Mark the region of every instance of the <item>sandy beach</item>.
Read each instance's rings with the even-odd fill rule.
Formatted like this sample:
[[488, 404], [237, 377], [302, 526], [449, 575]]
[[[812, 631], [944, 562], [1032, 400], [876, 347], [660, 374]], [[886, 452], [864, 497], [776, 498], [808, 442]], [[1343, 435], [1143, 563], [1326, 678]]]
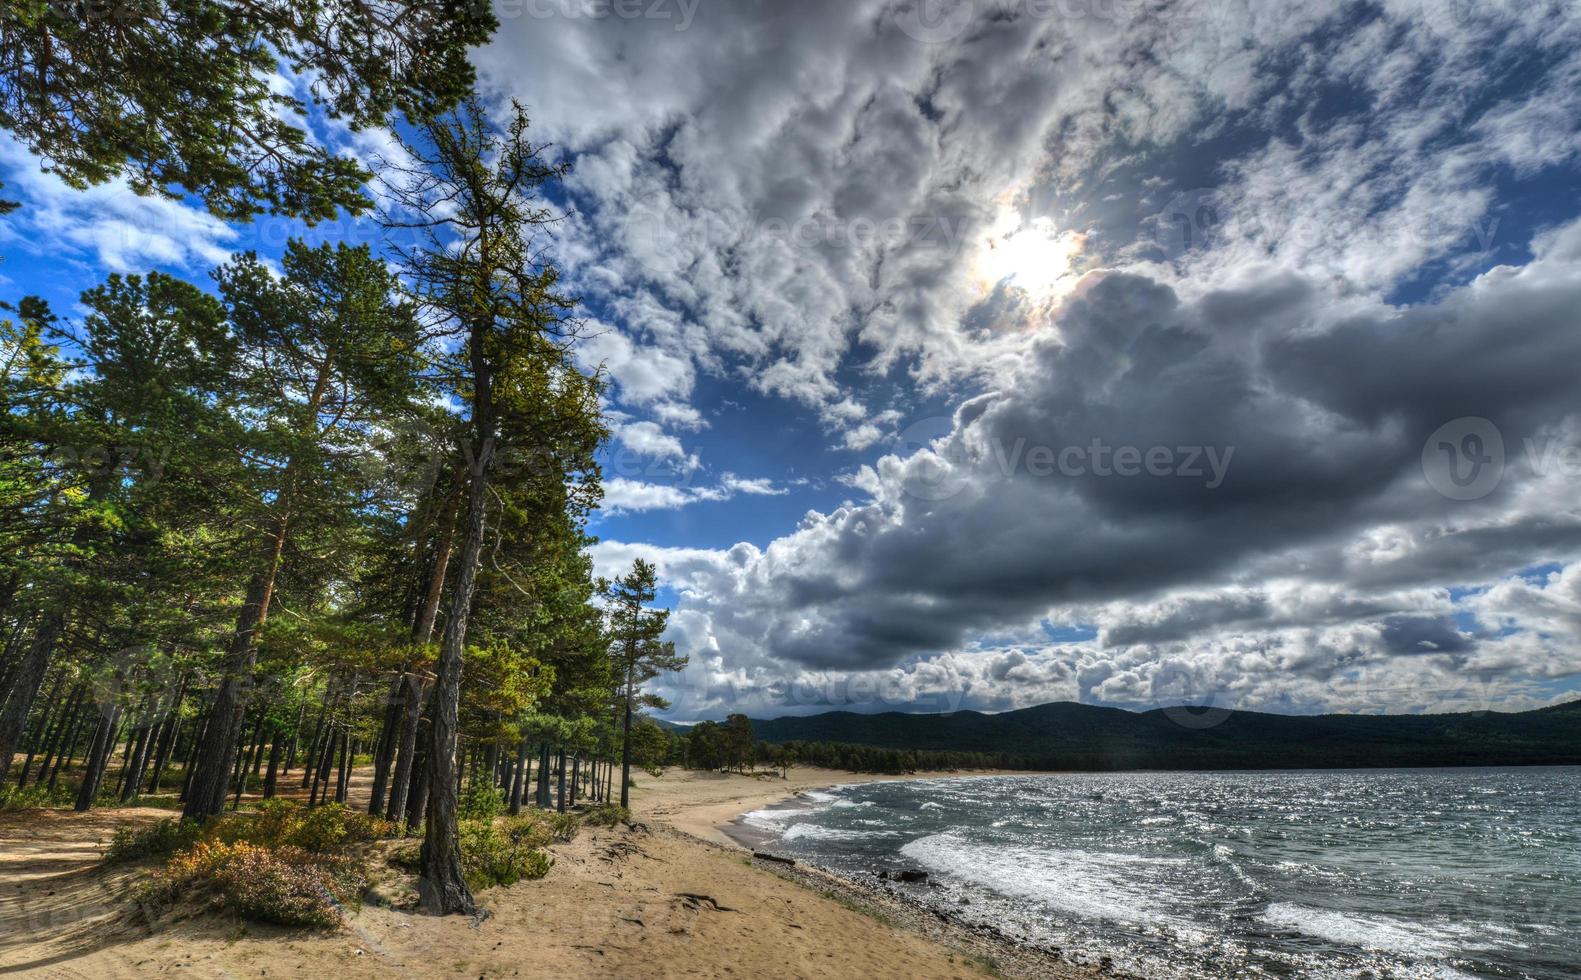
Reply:
[[639, 774], [633, 795], [634, 826], [606, 830], [586, 828], [575, 842], [554, 847], [555, 866], [546, 878], [480, 893], [487, 919], [432, 918], [367, 903], [338, 932], [315, 934], [208, 916], [196, 920], [149, 923], [129, 897], [144, 868], [103, 868], [98, 849], [120, 824], [148, 823], [171, 815], [162, 809], [40, 811], [0, 814], [0, 974], [90, 980], [126, 976], [547, 977], [595, 973], [631, 977], [813, 977], [906, 976], [920, 979], [987, 976], [1076, 977], [1094, 973], [968, 930], [818, 872], [757, 862], [720, 829], [743, 811], [774, 804], [799, 791], [878, 778], [803, 768], [786, 779], [673, 771], [657, 779]]

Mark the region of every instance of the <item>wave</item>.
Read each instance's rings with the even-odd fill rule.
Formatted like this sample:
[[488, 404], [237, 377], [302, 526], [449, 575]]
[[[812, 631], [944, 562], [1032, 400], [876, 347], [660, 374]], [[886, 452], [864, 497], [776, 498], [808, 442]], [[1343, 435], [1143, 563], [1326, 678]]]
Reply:
[[1179, 859], [1157, 859], [1136, 855], [975, 844], [951, 831], [911, 841], [900, 849], [901, 855], [934, 871], [1014, 897], [1029, 899], [1074, 915], [1140, 924], [1179, 924], [1155, 903], [1148, 890], [1133, 883], [1135, 868], [1116, 866], [1175, 862]]
[[881, 838], [892, 835], [886, 831], [863, 830], [827, 827], [812, 823], [796, 823], [785, 829], [782, 835], [782, 840], [789, 841], [801, 839], [833, 841], [842, 841]]
[[1485, 930], [1462, 924], [1433, 924], [1407, 921], [1376, 915], [1343, 912], [1286, 902], [1269, 904], [1260, 918], [1267, 924], [1343, 945], [1425, 959], [1440, 959], [1471, 951], [1481, 951], [1494, 947], [1485, 938]]

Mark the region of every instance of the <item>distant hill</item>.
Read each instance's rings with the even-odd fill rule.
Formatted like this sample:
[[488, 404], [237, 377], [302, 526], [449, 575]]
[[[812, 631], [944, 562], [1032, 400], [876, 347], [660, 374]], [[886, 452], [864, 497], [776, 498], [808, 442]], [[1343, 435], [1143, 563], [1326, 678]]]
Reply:
[[992, 715], [969, 710], [946, 714], [887, 713], [867, 715], [841, 711], [752, 722], [757, 738], [772, 743], [798, 741], [855, 744], [897, 749], [969, 751], [1002, 755], [1024, 767], [1089, 770], [1144, 769], [1330, 768], [1409, 766], [1581, 764], [1581, 705], [1581, 701], [1520, 713], [1487, 712], [1421, 715], [1343, 715], [1295, 716], [1235, 711], [1210, 726], [1204, 709], [1157, 709], [1141, 713], [1061, 701]]

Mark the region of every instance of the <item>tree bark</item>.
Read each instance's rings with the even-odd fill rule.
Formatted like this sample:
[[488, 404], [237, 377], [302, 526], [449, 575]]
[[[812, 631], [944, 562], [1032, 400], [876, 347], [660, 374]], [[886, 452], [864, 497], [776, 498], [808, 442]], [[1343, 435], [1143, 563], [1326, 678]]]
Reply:
[[[427, 696], [428, 685], [415, 668], [403, 676], [402, 713], [397, 753], [386, 818], [392, 821], [403, 818], [414, 779], [420, 778], [421, 770], [415, 765], [422, 712]], [[457, 468], [453, 487], [441, 517], [441, 535], [435, 546], [435, 553], [423, 602], [413, 629], [413, 643], [424, 647], [431, 641], [452, 552], [457, 508], [465, 485], [466, 469]]]
[[630, 672], [628, 672], [626, 696], [625, 700], [621, 762], [620, 805], [623, 809], [629, 807], [630, 736], [633, 710], [632, 706], [634, 682]]
[[135, 746], [131, 759], [127, 763], [120, 796], [120, 801], [123, 805], [131, 801], [137, 794], [140, 788], [143, 769], [147, 759], [149, 746], [154, 736], [154, 724], [152, 712], [138, 728]]
[[388, 785], [392, 772], [395, 751], [399, 738], [399, 730], [403, 713], [401, 709], [401, 696], [404, 689], [404, 673], [392, 680], [388, 690], [385, 710], [375, 751], [375, 772], [368, 810], [369, 815], [379, 816], [384, 810]]
[[549, 776], [550, 776], [550, 744], [546, 741], [540, 744], [539, 757], [537, 766], [536, 781], [535, 805], [542, 809], [549, 809], [552, 805]]
[[349, 733], [342, 739], [340, 758], [336, 781], [335, 802], [344, 805], [347, 801], [349, 786], [350, 766], [355, 754], [353, 743]]
[[465, 638], [483, 538], [488, 476], [494, 445], [491, 382], [484, 352], [484, 329], [474, 326], [471, 346], [474, 384], [473, 425], [476, 438], [472, 455], [465, 528], [456, 582], [442, 640], [436, 674], [427, 763], [429, 794], [419, 889], [421, 907], [431, 914], [475, 913], [476, 906], [462, 873], [458, 834], [456, 775], [456, 748], [459, 700]]

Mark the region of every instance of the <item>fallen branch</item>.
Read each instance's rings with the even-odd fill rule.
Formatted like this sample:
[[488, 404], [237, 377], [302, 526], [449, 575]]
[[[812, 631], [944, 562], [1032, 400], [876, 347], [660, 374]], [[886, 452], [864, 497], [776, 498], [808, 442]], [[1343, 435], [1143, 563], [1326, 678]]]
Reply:
[[775, 855], [765, 852], [753, 851], [752, 856], [754, 859], [781, 864], [793, 866], [797, 863], [792, 858]]
[[694, 893], [676, 893], [676, 897], [680, 899], [689, 907], [695, 909], [707, 909], [720, 912], [735, 912], [739, 910], [720, 905], [712, 896]]

